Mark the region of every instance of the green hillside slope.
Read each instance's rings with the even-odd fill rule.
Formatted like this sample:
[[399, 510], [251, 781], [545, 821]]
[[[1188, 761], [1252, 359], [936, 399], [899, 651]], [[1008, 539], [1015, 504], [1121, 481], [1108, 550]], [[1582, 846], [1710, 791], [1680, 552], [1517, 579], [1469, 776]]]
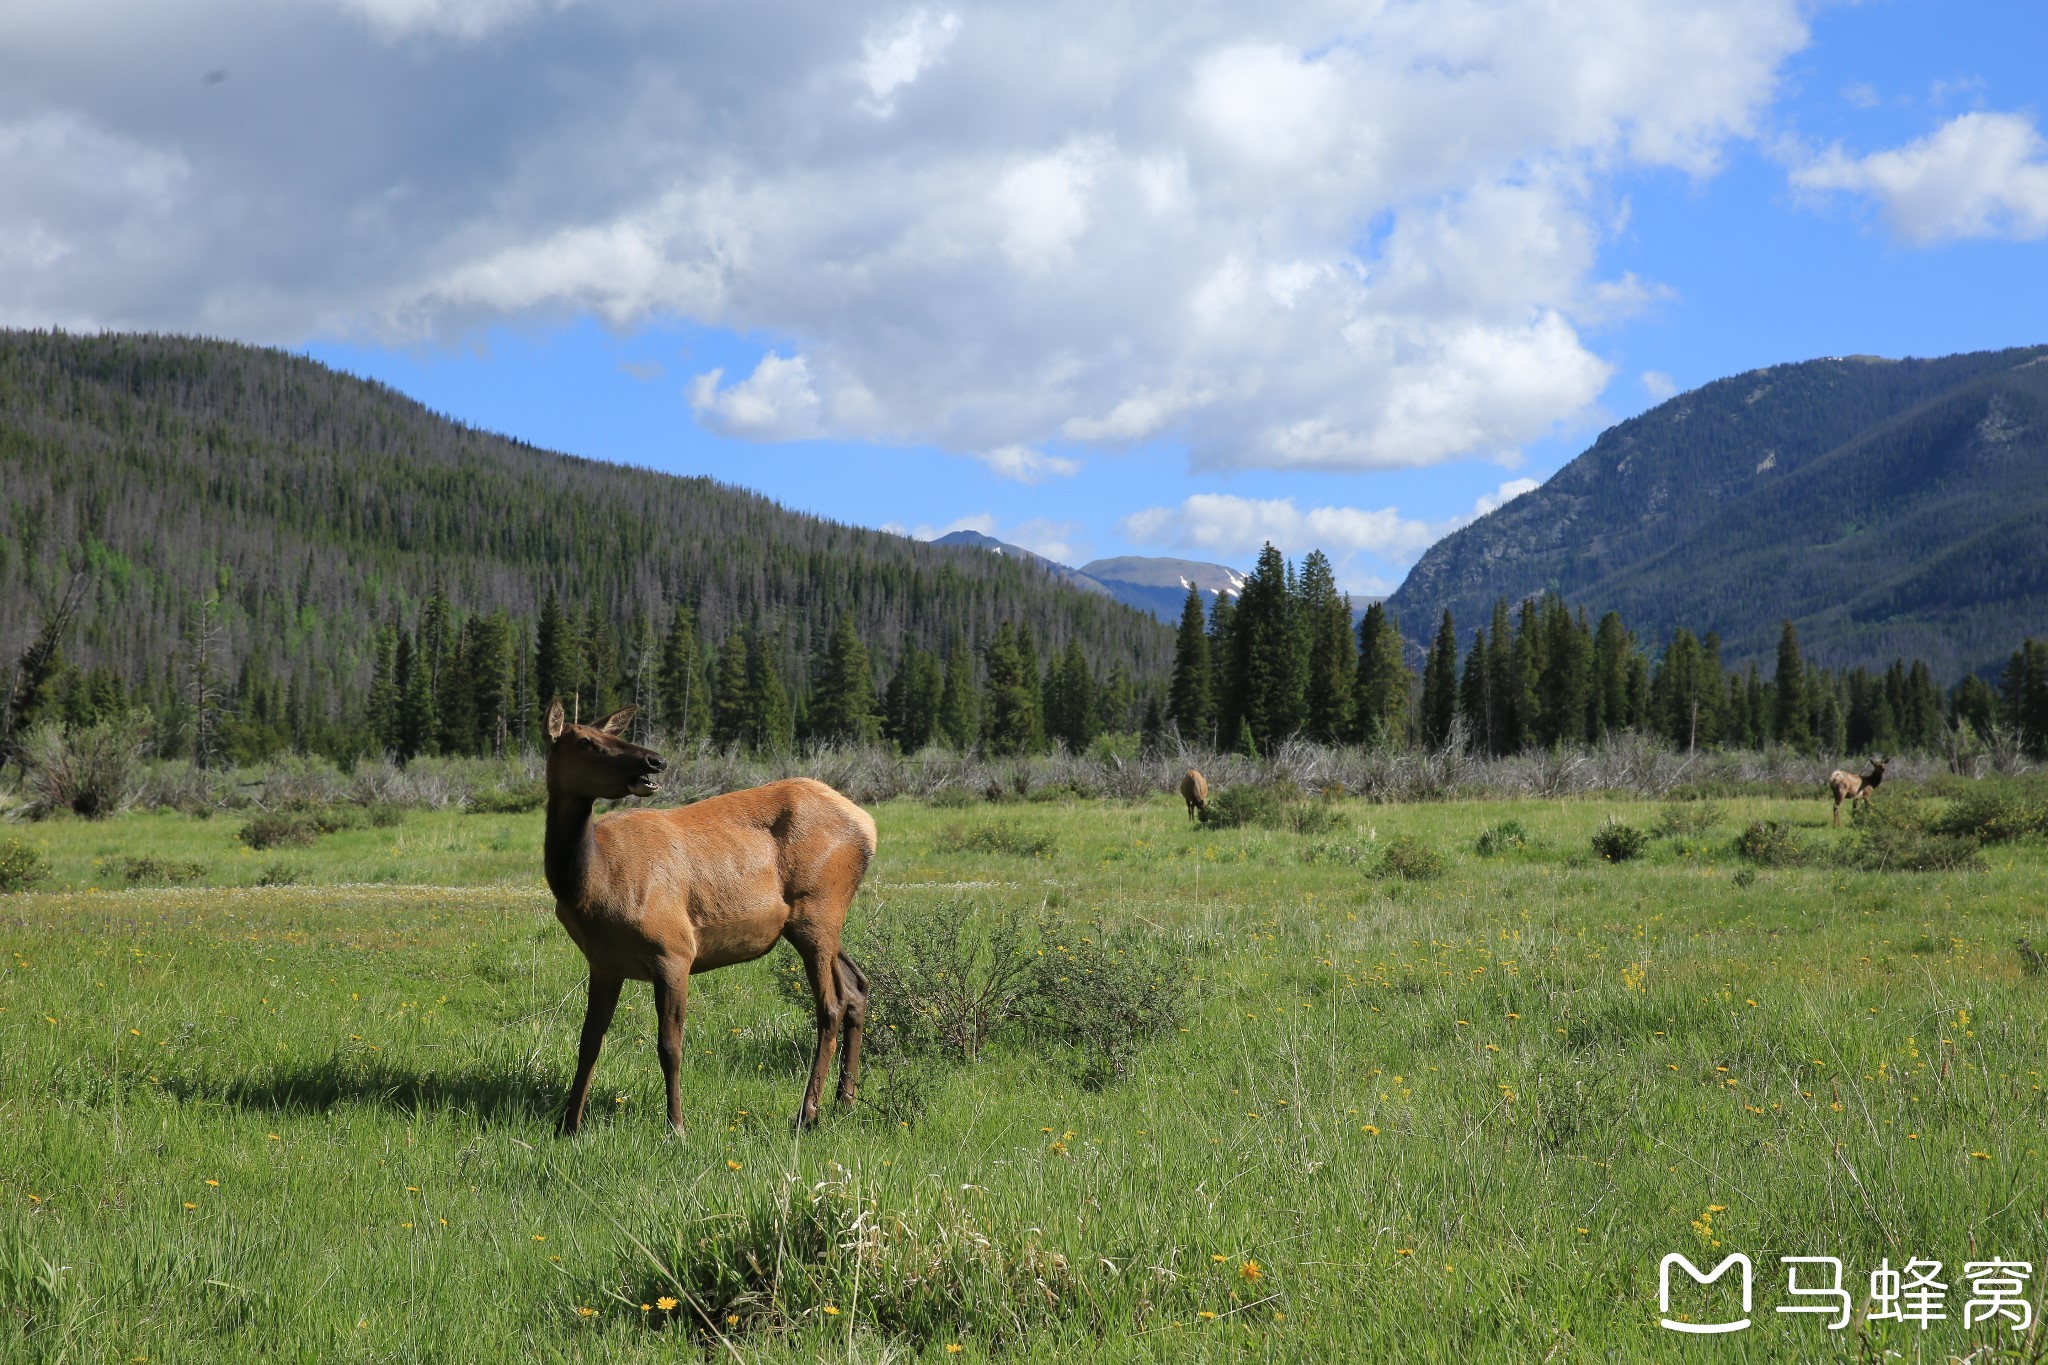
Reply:
[[41, 612], [78, 571], [91, 574], [90, 592], [66, 647], [74, 663], [110, 666], [146, 699], [165, 690], [195, 602], [218, 593], [230, 679], [253, 668], [294, 681], [299, 697], [358, 697], [370, 679], [370, 637], [381, 622], [412, 619], [439, 574], [458, 612], [505, 611], [525, 638], [551, 585], [572, 614], [599, 613], [623, 646], [643, 618], [662, 628], [673, 603], [693, 604], [705, 645], [714, 647], [734, 624], [760, 624], [781, 654], [781, 676], [800, 681], [839, 613], [850, 612], [882, 669], [908, 645], [943, 651], [958, 641], [976, 649], [1005, 618], [1027, 622], [1047, 655], [1077, 638], [1097, 673], [1118, 665], [1140, 679], [1165, 676], [1171, 632], [1142, 613], [1060, 585], [1030, 566], [797, 514], [737, 487], [562, 456], [452, 422], [393, 391], [279, 351], [183, 337], [0, 331], [0, 648], [10, 663], [34, 633]]
[[1614, 610], [1647, 639], [1662, 640], [1676, 626], [1721, 633], [1728, 661], [1769, 660], [1783, 619], [1795, 620], [1808, 657], [1827, 666], [1882, 665], [1896, 657], [1922, 657], [1947, 677], [2003, 663], [2015, 640], [2048, 627], [2048, 348], [2037, 347], [1924, 360], [1828, 359], [1763, 369], [1710, 384], [1610, 429], [1545, 485], [1448, 537], [1425, 554], [1389, 603], [1412, 640], [1426, 639], [1447, 606], [1466, 634], [1502, 595], [1511, 601], [1549, 589], [1596, 613]]

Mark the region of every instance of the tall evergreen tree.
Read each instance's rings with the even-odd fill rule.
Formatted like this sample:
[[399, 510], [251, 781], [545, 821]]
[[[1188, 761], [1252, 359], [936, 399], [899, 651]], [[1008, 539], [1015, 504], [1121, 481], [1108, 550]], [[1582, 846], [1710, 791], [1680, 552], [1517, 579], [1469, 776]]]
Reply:
[[939, 711], [938, 734], [953, 748], [962, 752], [972, 749], [979, 735], [981, 727], [981, 709], [979, 692], [975, 682], [972, 661], [964, 644], [957, 642], [948, 654]]
[[809, 716], [810, 732], [819, 740], [836, 743], [872, 743], [880, 737], [881, 723], [869, 652], [854, 629], [850, 615], [841, 614], [816, 668]]
[[945, 697], [945, 675], [936, 656], [928, 651], [913, 647], [906, 650], [889, 684], [883, 709], [886, 735], [906, 754], [916, 753], [939, 737]]
[[1358, 627], [1360, 650], [1355, 687], [1354, 737], [1368, 748], [1400, 744], [1407, 736], [1408, 705], [1412, 676], [1404, 660], [1398, 627], [1379, 601], [1369, 605]]
[[1039, 711], [1041, 688], [1033, 661], [1025, 655], [1016, 626], [1007, 620], [1000, 624], [984, 650], [984, 664], [988, 680], [984, 700], [984, 737], [991, 753], [1004, 756], [1034, 752], [1039, 746], [1041, 731]]
[[1232, 626], [1231, 689], [1238, 703], [1239, 718], [1261, 752], [1270, 752], [1277, 743], [1295, 733], [1302, 724], [1305, 653], [1294, 591], [1289, 590], [1294, 571], [1279, 550], [1267, 541], [1239, 597]]
[[394, 625], [385, 625], [378, 628], [372, 640], [372, 672], [365, 705], [366, 723], [376, 751], [381, 754], [394, 753], [398, 748], [400, 731], [396, 656], [398, 631]]
[[1611, 731], [1620, 731], [1631, 724], [1628, 693], [1629, 657], [1634, 651], [1634, 643], [1617, 612], [1609, 611], [1602, 617], [1593, 639], [1593, 662], [1596, 705], [1590, 737], [1596, 740]]
[[1445, 609], [1433, 646], [1425, 661], [1422, 686], [1421, 738], [1425, 747], [1434, 750], [1443, 748], [1452, 734], [1457, 712], [1458, 664], [1455, 628], [1450, 611]]
[[1078, 638], [1073, 638], [1053, 666], [1047, 691], [1046, 728], [1049, 737], [1063, 742], [1071, 752], [1084, 752], [1093, 741], [1097, 730], [1095, 686]]
[[[570, 701], [578, 673], [572, 661], [577, 652], [572, 625], [562, 610], [556, 589], [551, 584], [539, 615], [535, 631], [532, 689], [539, 702], [533, 709], [536, 713], [542, 712], [555, 697]], [[542, 717], [537, 713], [534, 718], [536, 726]]]
[[429, 679], [412, 633], [399, 630], [395, 663], [395, 681], [398, 693], [398, 718], [395, 749], [396, 760], [402, 765], [423, 753], [430, 753], [434, 730]]
[[1520, 725], [1519, 699], [1512, 623], [1506, 598], [1498, 597], [1494, 605], [1488, 629], [1487, 673], [1489, 717], [1486, 733], [1490, 752], [1496, 755], [1519, 753], [1523, 740]]
[[1354, 688], [1350, 601], [1338, 592], [1329, 558], [1317, 549], [1305, 558], [1300, 577], [1300, 611], [1305, 638], [1306, 672], [1304, 687], [1303, 728], [1310, 737], [1324, 743], [1337, 743], [1350, 733]]
[[711, 728], [711, 691], [700, 648], [696, 616], [690, 607], [680, 602], [675, 603], [661, 649], [659, 724], [681, 745], [709, 736]]
[[774, 644], [766, 630], [756, 627], [746, 635], [744, 698], [745, 716], [741, 741], [756, 754], [779, 755], [791, 752], [794, 747], [795, 717], [789, 694], [781, 679]]
[[1813, 737], [1810, 701], [1807, 695], [1804, 664], [1800, 654], [1796, 629], [1791, 620], [1787, 619], [1782, 624], [1773, 689], [1773, 712], [1770, 735], [1776, 742], [1802, 751], [1812, 749]]
[[1467, 654], [1458, 693], [1458, 712], [1465, 722], [1469, 747], [1476, 752], [1487, 753], [1492, 751], [1491, 724], [1491, 689], [1488, 678], [1489, 648], [1484, 628], [1475, 630], [1472, 645]]
[[749, 720], [748, 681], [748, 645], [745, 632], [735, 623], [718, 651], [712, 701], [711, 736], [713, 744], [723, 750], [746, 742]]
[[1213, 708], [1207, 628], [1201, 591], [1191, 584], [1186, 597], [1178, 630], [1166, 714], [1184, 740], [1200, 742], [1209, 738]]
[[1235, 654], [1235, 624], [1238, 612], [1238, 596], [1219, 592], [1211, 609], [1208, 642], [1211, 694], [1208, 715], [1210, 733], [1202, 737], [1219, 747], [1234, 747], [1243, 711], [1233, 664]]

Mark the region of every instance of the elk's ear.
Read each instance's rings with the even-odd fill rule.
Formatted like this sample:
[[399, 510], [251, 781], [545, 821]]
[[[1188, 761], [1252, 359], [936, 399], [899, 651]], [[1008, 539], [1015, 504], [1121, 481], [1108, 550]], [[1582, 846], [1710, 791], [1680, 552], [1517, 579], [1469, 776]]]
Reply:
[[558, 695], [552, 701], [545, 717], [545, 732], [550, 743], [558, 740], [566, 725], [566, 716], [561, 700]]
[[628, 725], [639, 708], [634, 705], [628, 705], [607, 716], [600, 724], [598, 728], [605, 733], [617, 737], [624, 734]]

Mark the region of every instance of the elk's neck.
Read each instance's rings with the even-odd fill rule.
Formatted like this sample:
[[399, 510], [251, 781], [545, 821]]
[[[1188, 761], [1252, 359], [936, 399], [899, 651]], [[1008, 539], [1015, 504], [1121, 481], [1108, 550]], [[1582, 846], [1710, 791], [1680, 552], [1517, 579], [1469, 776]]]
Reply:
[[544, 866], [546, 879], [558, 903], [572, 906], [581, 900], [595, 853], [591, 824], [594, 799], [550, 792], [547, 805], [544, 845]]

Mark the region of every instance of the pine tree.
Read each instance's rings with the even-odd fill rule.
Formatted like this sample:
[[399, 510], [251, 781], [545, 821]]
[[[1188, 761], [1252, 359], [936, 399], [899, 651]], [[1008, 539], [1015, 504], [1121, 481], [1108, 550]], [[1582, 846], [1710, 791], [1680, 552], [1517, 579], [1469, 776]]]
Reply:
[[1303, 728], [1310, 737], [1324, 743], [1338, 743], [1350, 730], [1354, 688], [1350, 600], [1337, 591], [1329, 558], [1317, 549], [1305, 558], [1300, 577], [1300, 612], [1306, 639], [1306, 673], [1304, 685]]
[[1593, 639], [1594, 683], [1597, 704], [1591, 738], [1596, 740], [1610, 732], [1623, 730], [1631, 724], [1628, 690], [1629, 657], [1634, 651], [1634, 643], [1617, 612], [1609, 611], [1602, 617]]
[[1213, 702], [1206, 620], [1200, 589], [1190, 584], [1178, 630], [1166, 714], [1184, 740], [1199, 742], [1208, 739], [1213, 715]]
[[1796, 630], [1792, 622], [1787, 618], [1782, 625], [1773, 690], [1772, 738], [1778, 743], [1803, 751], [1811, 749], [1813, 745], [1811, 710], [1805, 682], [1805, 669], [1800, 655]]
[[713, 744], [721, 749], [729, 749], [744, 742], [748, 726], [748, 646], [744, 632], [735, 624], [718, 651], [712, 701], [711, 736]]
[[1422, 686], [1421, 738], [1425, 747], [1432, 750], [1443, 749], [1452, 734], [1457, 712], [1458, 665], [1455, 629], [1451, 613], [1446, 607], [1431, 651], [1425, 661]]
[[429, 752], [433, 730], [430, 684], [413, 635], [401, 629], [398, 633], [394, 673], [398, 713], [394, 749], [395, 760], [403, 766], [416, 756]]
[[572, 625], [562, 611], [556, 590], [551, 584], [540, 612], [535, 632], [532, 689], [537, 701], [534, 720], [538, 724], [545, 709], [555, 697], [570, 700], [577, 674], [572, 664], [574, 650]]
[[1360, 649], [1355, 688], [1354, 738], [1370, 748], [1400, 744], [1407, 736], [1408, 701], [1413, 676], [1404, 662], [1398, 627], [1380, 601], [1369, 605], [1358, 629]]
[[1235, 745], [1241, 718], [1241, 703], [1233, 670], [1235, 625], [1238, 599], [1233, 593], [1218, 593], [1211, 610], [1208, 648], [1211, 694], [1207, 715], [1211, 733], [1201, 737], [1220, 747]]
[[772, 756], [787, 754], [794, 749], [795, 717], [788, 692], [781, 680], [773, 644], [765, 630], [757, 628], [747, 633], [745, 659], [743, 743], [753, 753]]
[[889, 685], [884, 706], [885, 733], [905, 754], [914, 754], [933, 742], [939, 735], [945, 696], [946, 677], [936, 656], [928, 651], [913, 647], [906, 650]]
[[988, 680], [985, 694], [984, 737], [991, 753], [1007, 757], [1035, 751], [1039, 745], [1041, 689], [1034, 665], [1028, 661], [1020, 645], [1020, 632], [1007, 619], [995, 631], [984, 651], [984, 664]]
[[829, 743], [858, 744], [873, 743], [880, 737], [881, 723], [868, 650], [855, 631], [850, 615], [842, 613], [816, 666], [809, 715], [809, 730], [815, 739]]
[[1458, 693], [1458, 712], [1465, 724], [1470, 748], [1476, 752], [1491, 753], [1491, 689], [1487, 674], [1489, 647], [1485, 629], [1476, 629], [1470, 649], [1467, 654]]
[[367, 725], [377, 753], [386, 754], [396, 751], [399, 741], [398, 691], [396, 667], [397, 630], [393, 625], [378, 628], [372, 640], [372, 674], [365, 708]]
[[1239, 597], [1232, 627], [1230, 691], [1236, 699], [1238, 715], [1262, 752], [1270, 752], [1275, 745], [1301, 728], [1305, 655], [1294, 592], [1289, 589], [1294, 572], [1282, 554], [1267, 541]]
[[1513, 631], [1506, 598], [1496, 598], [1489, 625], [1487, 668], [1489, 718], [1487, 732], [1489, 752], [1497, 756], [1518, 753], [1523, 743], [1517, 706], [1519, 690], [1515, 685]]
[[661, 649], [659, 722], [679, 746], [708, 736], [711, 730], [711, 692], [700, 650], [695, 613], [687, 605], [676, 603]]
[[1047, 691], [1049, 703], [1045, 719], [1048, 736], [1064, 743], [1071, 752], [1080, 753], [1087, 749], [1097, 733], [1096, 690], [1079, 641], [1075, 637], [1053, 666]]
[[468, 753], [502, 755], [517, 732], [515, 702], [518, 648], [511, 619], [501, 610], [469, 619], [468, 669], [470, 690]]
[[981, 704], [974, 677], [972, 661], [964, 644], [956, 643], [947, 659], [938, 718], [938, 736], [955, 749], [964, 752], [973, 748], [981, 729]]

